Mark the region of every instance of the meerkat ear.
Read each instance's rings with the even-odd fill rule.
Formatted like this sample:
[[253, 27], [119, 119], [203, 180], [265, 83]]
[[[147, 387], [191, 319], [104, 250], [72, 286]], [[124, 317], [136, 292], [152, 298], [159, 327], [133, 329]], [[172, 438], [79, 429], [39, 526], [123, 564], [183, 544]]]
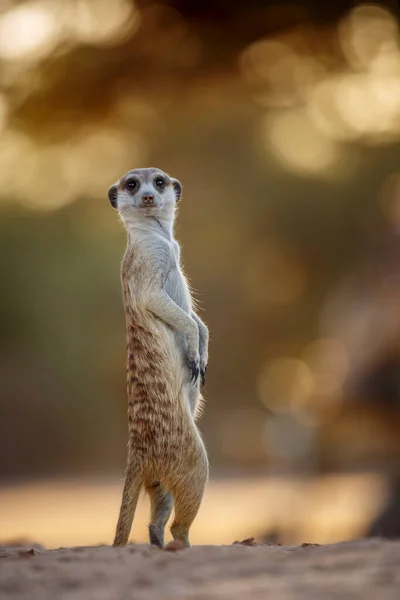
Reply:
[[113, 208], [117, 208], [118, 204], [117, 202], [118, 198], [118, 189], [116, 184], [115, 184], [110, 187], [110, 188], [108, 192], [108, 196], [110, 203]]
[[174, 189], [176, 200], [176, 202], [179, 202], [181, 200], [182, 192], [182, 186], [180, 182], [176, 179], [171, 179], [172, 184]]

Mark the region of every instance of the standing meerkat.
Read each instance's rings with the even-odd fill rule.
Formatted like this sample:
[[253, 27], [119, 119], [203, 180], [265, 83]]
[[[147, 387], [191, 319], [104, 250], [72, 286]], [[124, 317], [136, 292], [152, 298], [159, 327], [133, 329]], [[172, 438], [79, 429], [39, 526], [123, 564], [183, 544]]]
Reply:
[[114, 545], [119, 546], [127, 544], [140, 491], [143, 485], [151, 498], [151, 517], [149, 528], [150, 543], [160, 547], [164, 547], [164, 530], [174, 505], [175, 512], [171, 532], [174, 538], [189, 546], [189, 529], [199, 509], [208, 475], [208, 461], [206, 451], [195, 421], [201, 405], [200, 383], [204, 384], [208, 355], [208, 329], [194, 311], [190, 290], [180, 265], [180, 248], [172, 233], [177, 203], [181, 197], [182, 184], [157, 168], [129, 170], [108, 192], [111, 205], [117, 209], [128, 233], [128, 242], [121, 268], [123, 298], [126, 317], [127, 341], [127, 377], [129, 437], [126, 474]]

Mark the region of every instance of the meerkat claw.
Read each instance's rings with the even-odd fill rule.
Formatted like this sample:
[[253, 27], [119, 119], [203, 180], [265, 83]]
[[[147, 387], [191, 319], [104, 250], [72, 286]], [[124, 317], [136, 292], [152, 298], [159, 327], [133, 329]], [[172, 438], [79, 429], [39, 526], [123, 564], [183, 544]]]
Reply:
[[190, 382], [194, 384], [196, 383], [200, 373], [200, 370], [195, 360], [190, 360], [189, 362], [188, 360], [189, 367], [191, 374]]
[[201, 387], [204, 387], [206, 380], [206, 378], [207, 366], [203, 368], [205, 369], [200, 369], [201, 383]]

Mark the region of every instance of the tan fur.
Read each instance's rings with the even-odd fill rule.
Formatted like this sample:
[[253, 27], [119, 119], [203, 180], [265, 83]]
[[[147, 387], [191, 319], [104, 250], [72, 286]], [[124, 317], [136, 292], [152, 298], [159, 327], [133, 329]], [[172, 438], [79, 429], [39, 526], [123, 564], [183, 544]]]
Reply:
[[[159, 234], [152, 221], [143, 220], [137, 230], [130, 220], [128, 245], [122, 263], [121, 274], [124, 306], [126, 314], [128, 419], [129, 436], [127, 466], [122, 502], [114, 543], [117, 546], [127, 544], [140, 489], [143, 485], [151, 498], [151, 518], [149, 529], [151, 543], [163, 547], [164, 543], [164, 527], [171, 513], [173, 502], [175, 506], [175, 516], [171, 529], [174, 538], [189, 546], [188, 532], [199, 508], [208, 474], [208, 461], [204, 446], [194, 420], [201, 402], [199, 383], [191, 383], [185, 353], [179, 345], [174, 320], [164, 321], [158, 315], [154, 298], [162, 292], [157, 281], [159, 254], [165, 251], [168, 255], [171, 244], [176, 243], [172, 238], [165, 241], [156, 239]], [[195, 333], [196, 321], [176, 307], [178, 318], [176, 324], [191, 335]], [[191, 295], [186, 285], [184, 292]], [[191, 397], [196, 398], [191, 408]]]

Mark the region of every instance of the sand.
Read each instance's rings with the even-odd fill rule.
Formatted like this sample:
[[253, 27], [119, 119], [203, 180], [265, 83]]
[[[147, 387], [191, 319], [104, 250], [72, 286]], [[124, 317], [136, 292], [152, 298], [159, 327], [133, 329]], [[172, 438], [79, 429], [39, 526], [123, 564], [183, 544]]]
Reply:
[[0, 548], [0, 600], [123, 600], [184, 599], [201, 600], [210, 599], [233, 600], [247, 598], [254, 600], [329, 599], [397, 600], [400, 596], [400, 542], [373, 539], [330, 545], [305, 544], [293, 547], [261, 545], [197, 546], [172, 553], [142, 545], [130, 545], [124, 548], [113, 548], [109, 546], [63, 548], [56, 550], [46, 550], [38, 545]]

